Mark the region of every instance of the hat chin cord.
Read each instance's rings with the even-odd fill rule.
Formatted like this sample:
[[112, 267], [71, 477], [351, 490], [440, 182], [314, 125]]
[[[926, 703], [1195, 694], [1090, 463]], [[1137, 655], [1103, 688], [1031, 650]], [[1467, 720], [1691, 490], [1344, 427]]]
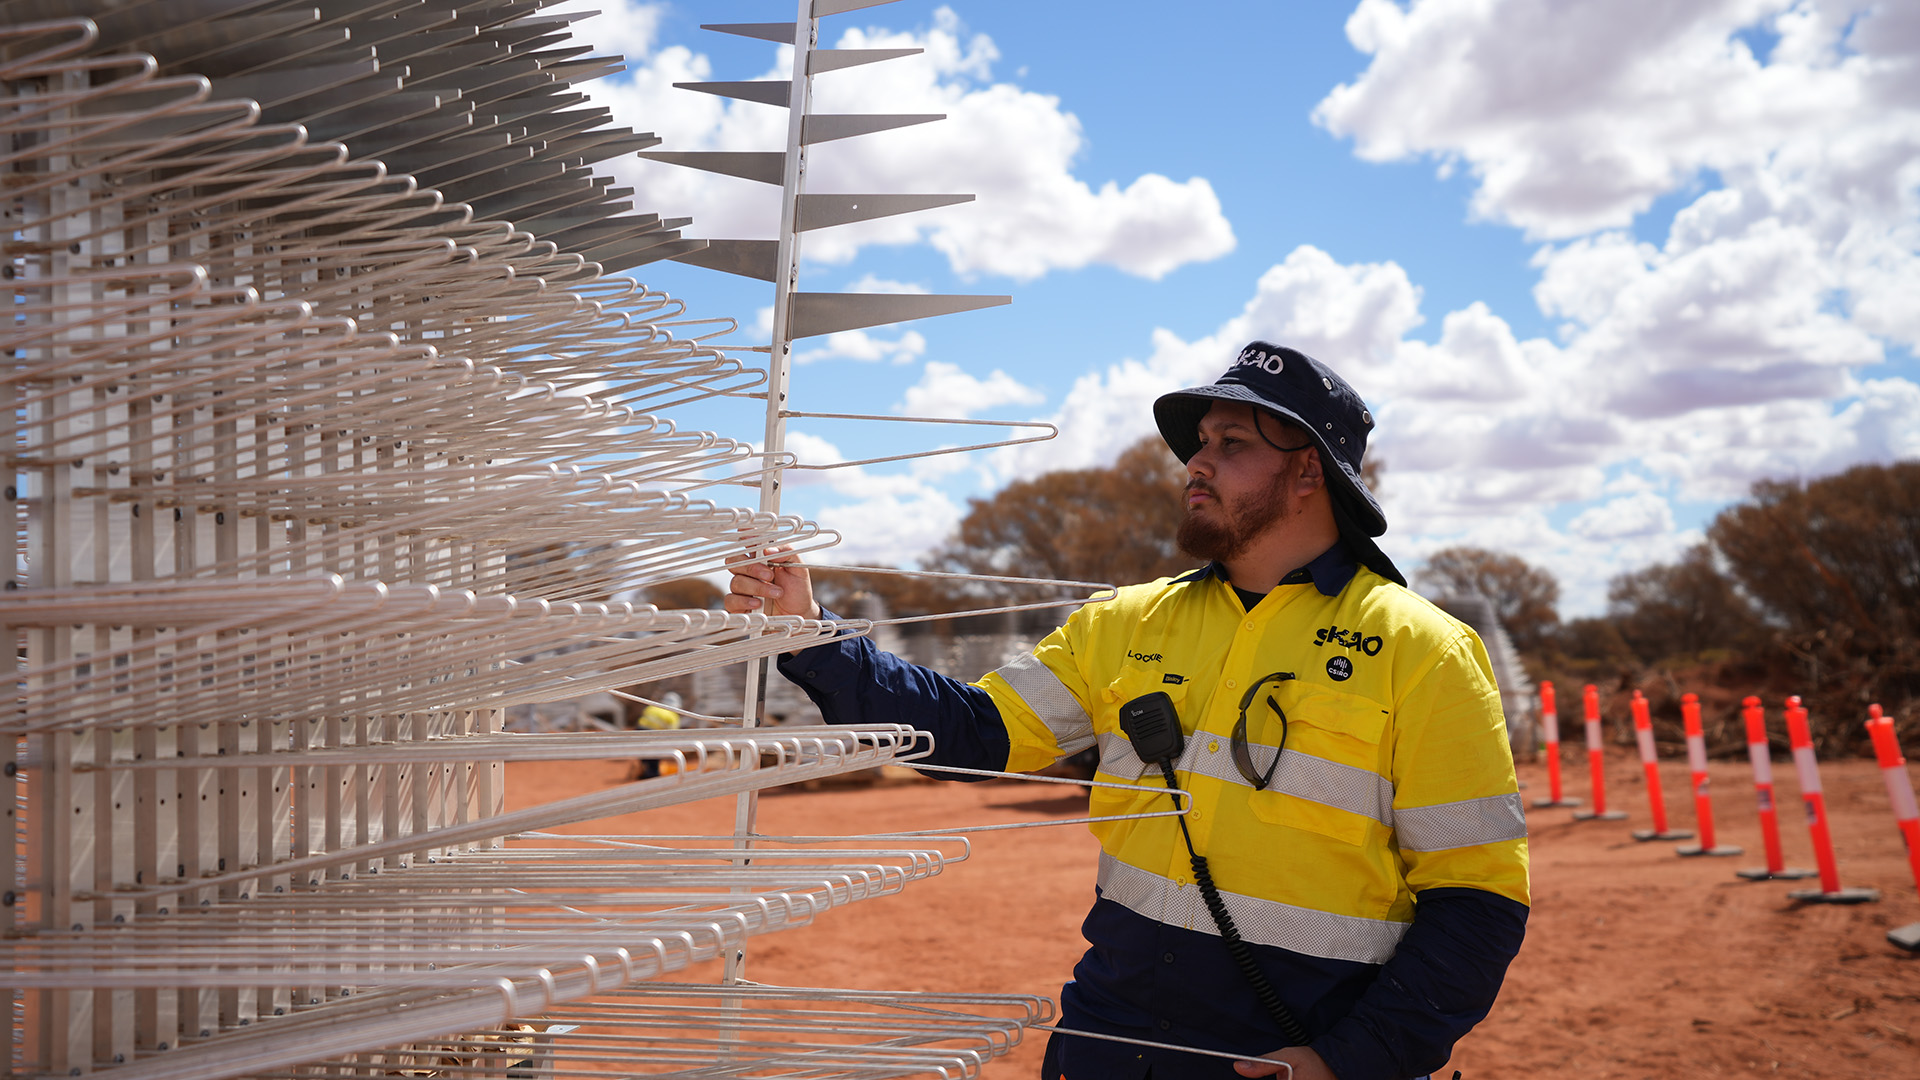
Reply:
[[1253, 408], [1254, 420], [1254, 428], [1264, 442], [1271, 447], [1283, 453], [1291, 453], [1310, 448], [1314, 445], [1311, 440], [1307, 443], [1292, 447], [1280, 446], [1265, 434], [1260, 418], [1265, 411], [1256, 406]]

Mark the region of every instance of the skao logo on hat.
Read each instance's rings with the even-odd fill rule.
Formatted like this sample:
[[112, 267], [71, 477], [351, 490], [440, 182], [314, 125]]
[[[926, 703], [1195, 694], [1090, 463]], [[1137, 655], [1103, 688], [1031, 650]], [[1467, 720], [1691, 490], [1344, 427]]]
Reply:
[[1235, 365], [1236, 367], [1252, 365], [1271, 375], [1281, 374], [1285, 368], [1284, 358], [1278, 352], [1271, 352], [1251, 345], [1242, 351]]

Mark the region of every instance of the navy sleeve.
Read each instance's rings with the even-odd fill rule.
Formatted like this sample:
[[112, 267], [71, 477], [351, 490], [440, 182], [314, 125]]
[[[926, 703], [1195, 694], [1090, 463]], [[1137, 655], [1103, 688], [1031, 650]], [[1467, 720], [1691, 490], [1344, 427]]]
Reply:
[[[828, 724], [893, 723], [909, 725], [932, 734], [936, 748], [924, 761], [934, 764], [1003, 772], [1011, 750], [1005, 726], [990, 696], [984, 690], [917, 665], [878, 649], [868, 637], [845, 637], [782, 656], [776, 667], [810, 697]], [[939, 779], [983, 779], [930, 772]]]
[[1340, 1080], [1395, 1080], [1427, 1074], [1445, 1065], [1456, 1042], [1487, 1015], [1524, 936], [1529, 907], [1501, 896], [1473, 888], [1436, 888], [1418, 894], [1414, 920], [1396, 950], [1349, 1014], [1311, 1045]]

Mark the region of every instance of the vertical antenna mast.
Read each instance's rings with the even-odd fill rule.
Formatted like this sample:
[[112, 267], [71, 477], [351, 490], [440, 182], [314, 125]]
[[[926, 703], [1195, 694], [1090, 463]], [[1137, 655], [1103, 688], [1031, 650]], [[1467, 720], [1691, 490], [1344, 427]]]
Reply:
[[[812, 115], [810, 93], [811, 75], [918, 54], [920, 49], [818, 50], [818, 28], [821, 17], [888, 4], [895, 0], [799, 0], [794, 23], [707, 24], [702, 28], [794, 47], [791, 81], [703, 82], [674, 84], [680, 88], [790, 109], [784, 152], [643, 152], [640, 157], [780, 186], [780, 230], [776, 239], [713, 239], [701, 248], [672, 256], [677, 261], [773, 282], [775, 297], [769, 353], [763, 450], [770, 464], [760, 482], [760, 510], [777, 514], [782, 500], [782, 469], [770, 465], [785, 449], [787, 420], [796, 414], [790, 407], [792, 343], [801, 338], [1011, 303], [1008, 296], [987, 296], [806, 293], [798, 289], [801, 232], [971, 201], [972, 195], [866, 194], [805, 194], [806, 158], [809, 145], [946, 119], [943, 114], [880, 114]], [[766, 694], [767, 662], [756, 658], [746, 664], [743, 715], [748, 727], [760, 724]], [[757, 794], [748, 791], [739, 796], [735, 817], [736, 849], [749, 850], [757, 812]], [[734, 949], [727, 954], [725, 980], [731, 984], [742, 975], [744, 952]]]
[[[781, 179], [780, 225], [776, 243], [773, 318], [769, 351], [763, 449], [769, 462], [785, 449], [787, 402], [791, 383], [792, 303], [798, 281], [800, 250], [795, 211], [805, 176], [806, 152], [803, 135], [810, 97], [809, 60], [819, 27], [812, 9], [814, 0], [800, 0], [793, 30], [793, 59], [789, 105], [790, 113]], [[744, 682], [743, 722], [746, 727], [759, 726], [764, 713], [768, 664], [757, 658], [747, 663]], [[735, 821], [736, 848], [750, 848], [757, 817], [757, 792], [747, 791], [737, 797]], [[767, 468], [761, 476], [759, 509], [778, 514], [781, 502], [783, 473], [779, 468]], [[730, 985], [744, 975], [745, 951], [743, 946], [727, 952], [722, 979]]]

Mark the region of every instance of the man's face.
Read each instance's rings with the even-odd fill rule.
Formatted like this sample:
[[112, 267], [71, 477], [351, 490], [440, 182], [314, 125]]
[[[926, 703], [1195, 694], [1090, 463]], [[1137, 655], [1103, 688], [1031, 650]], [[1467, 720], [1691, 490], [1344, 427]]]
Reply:
[[1176, 537], [1181, 550], [1197, 558], [1226, 561], [1244, 552], [1263, 532], [1299, 510], [1291, 488], [1303, 465], [1304, 450], [1288, 453], [1276, 448], [1307, 444], [1311, 440], [1300, 430], [1243, 403], [1221, 401], [1213, 404], [1198, 426], [1200, 449], [1188, 462], [1187, 513]]

